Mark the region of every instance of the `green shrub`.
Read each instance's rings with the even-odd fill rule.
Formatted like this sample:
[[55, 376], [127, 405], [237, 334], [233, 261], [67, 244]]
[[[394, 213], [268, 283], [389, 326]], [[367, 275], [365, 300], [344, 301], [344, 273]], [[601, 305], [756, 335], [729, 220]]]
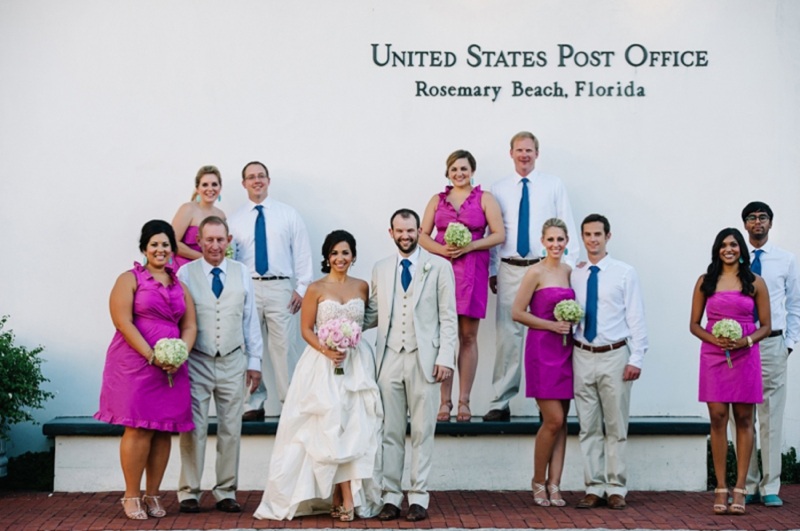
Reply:
[[[782, 454], [781, 484], [796, 484], [800, 483], [800, 462], [798, 462], [795, 448], [791, 447], [788, 452]], [[729, 440], [726, 461], [726, 480], [727, 486], [732, 486], [736, 484], [736, 474], [737, 462], [733, 444]], [[713, 489], [717, 487], [716, 476], [711, 449], [710, 438], [707, 443], [707, 489]], [[758, 450], [757, 455], [759, 470], [763, 475], [763, 470], [760, 450]]]
[[25, 346], [14, 346], [14, 333], [10, 330], [2, 330], [9, 316], [3, 316], [0, 320], [0, 391], [0, 437], [8, 439], [7, 433], [10, 426], [17, 423], [28, 421], [34, 422], [30, 410], [41, 408], [46, 400], [53, 398], [54, 394], [40, 389], [40, 384], [50, 381], [42, 375], [41, 368], [42, 359], [38, 355], [44, 350], [41, 346], [29, 351]]
[[55, 449], [52, 449], [48, 452], [28, 452], [19, 456], [9, 459], [8, 468], [8, 476], [0, 479], [0, 490], [35, 491], [53, 492], [54, 475]]

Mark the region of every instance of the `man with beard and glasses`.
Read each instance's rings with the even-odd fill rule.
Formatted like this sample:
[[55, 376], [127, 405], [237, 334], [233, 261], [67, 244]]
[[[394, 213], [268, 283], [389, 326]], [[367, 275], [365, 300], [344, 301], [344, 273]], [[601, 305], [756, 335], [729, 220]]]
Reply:
[[[770, 335], [759, 343], [760, 348], [763, 388], [763, 403], [756, 405], [756, 416], [758, 420], [763, 474], [759, 472], [757, 457], [757, 444], [753, 445], [746, 485], [748, 493], [746, 504], [761, 502], [768, 507], [781, 507], [783, 503], [779, 496], [781, 469], [781, 451], [783, 440], [783, 422], [787, 389], [787, 360], [800, 336], [800, 269], [795, 255], [774, 245], [768, 239], [773, 220], [773, 210], [765, 203], [757, 201], [749, 203], [743, 210], [741, 216], [749, 237], [748, 248], [751, 258], [751, 270], [764, 279], [769, 293], [772, 331]], [[730, 424], [735, 433], [735, 424], [732, 414]]]
[[404, 463], [407, 420], [410, 413], [412, 456], [411, 460], [408, 521], [425, 520], [429, 501], [427, 481], [431, 466], [440, 389], [440, 383], [451, 377], [454, 369], [457, 332], [457, 317], [454, 274], [449, 262], [418, 247], [420, 218], [414, 211], [401, 208], [390, 217], [390, 232], [399, 252], [378, 262], [373, 269], [370, 300], [366, 315], [364, 329], [377, 326], [376, 370], [384, 409], [383, 453], [383, 509], [377, 517], [381, 520], [393, 520], [399, 517], [404, 496], [401, 485]]

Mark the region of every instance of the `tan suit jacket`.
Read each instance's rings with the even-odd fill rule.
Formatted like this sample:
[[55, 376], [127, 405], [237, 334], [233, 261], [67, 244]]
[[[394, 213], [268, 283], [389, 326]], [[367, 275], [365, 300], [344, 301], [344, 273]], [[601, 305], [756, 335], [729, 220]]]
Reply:
[[[458, 326], [455, 293], [455, 282], [451, 263], [420, 248], [419, 259], [412, 282], [415, 283], [413, 293], [414, 330], [417, 340], [419, 361], [427, 380], [432, 384], [434, 366], [438, 365], [454, 369]], [[370, 299], [365, 317], [364, 329], [377, 327], [376, 368], [379, 376], [384, 357], [394, 304], [396, 277], [398, 273], [397, 255], [393, 254], [377, 263], [373, 269]]]

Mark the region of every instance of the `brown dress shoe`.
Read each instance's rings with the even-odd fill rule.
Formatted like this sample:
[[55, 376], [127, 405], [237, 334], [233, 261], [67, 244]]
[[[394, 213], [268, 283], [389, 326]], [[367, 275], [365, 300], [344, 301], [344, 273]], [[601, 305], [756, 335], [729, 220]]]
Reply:
[[606, 504], [606, 500], [599, 496], [592, 494], [587, 494], [578, 504], [576, 507], [580, 509], [595, 508]]
[[251, 410], [244, 413], [242, 417], [243, 422], [264, 421], [265, 413], [263, 409], [257, 410]]
[[487, 422], [508, 421], [510, 420], [510, 408], [499, 410], [490, 410], [487, 414], [483, 416], [483, 420]]
[[398, 518], [400, 514], [400, 509], [392, 504], [387, 503], [383, 507], [377, 518], [382, 521], [394, 520]]
[[183, 513], [199, 513], [200, 509], [198, 501], [194, 499], [186, 499], [181, 501], [179, 505], [179, 511]]
[[618, 494], [611, 494], [608, 499], [608, 504], [611, 509], [615, 509], [620, 510], [626, 509], [627, 505], [625, 500], [623, 496]]
[[417, 504], [412, 504], [409, 508], [409, 510], [406, 516], [406, 520], [411, 522], [423, 520], [427, 518], [427, 513], [426, 509], [421, 506]]
[[228, 499], [226, 498], [216, 503], [217, 510], [228, 513], [236, 513], [241, 512], [241, 507], [239, 503], [234, 499]]

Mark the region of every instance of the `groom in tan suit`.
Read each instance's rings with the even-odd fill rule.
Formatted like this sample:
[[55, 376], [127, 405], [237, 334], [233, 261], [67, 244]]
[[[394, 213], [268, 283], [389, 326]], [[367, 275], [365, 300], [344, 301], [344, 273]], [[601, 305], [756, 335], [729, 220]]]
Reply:
[[413, 210], [400, 209], [390, 219], [390, 232], [399, 252], [378, 262], [373, 269], [370, 301], [364, 328], [378, 327], [376, 355], [377, 378], [384, 407], [383, 470], [384, 507], [378, 517], [381, 521], [399, 518], [403, 497], [401, 482], [404, 465], [407, 418], [410, 412], [412, 454], [411, 465], [411, 488], [408, 494], [410, 507], [405, 519], [414, 521], [426, 519], [429, 500], [427, 484], [432, 458], [440, 382], [452, 377], [455, 360], [457, 321], [454, 274], [449, 262], [418, 247], [420, 218]]

